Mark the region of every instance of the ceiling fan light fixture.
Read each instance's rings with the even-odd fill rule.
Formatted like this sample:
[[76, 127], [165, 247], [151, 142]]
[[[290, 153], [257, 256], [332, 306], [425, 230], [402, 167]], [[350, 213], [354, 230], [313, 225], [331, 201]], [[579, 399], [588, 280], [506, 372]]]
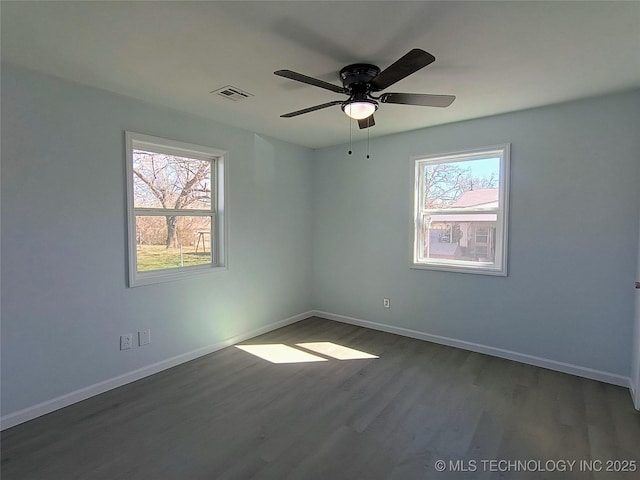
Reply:
[[345, 114], [351, 118], [357, 120], [361, 120], [369, 117], [376, 111], [378, 107], [378, 103], [374, 101], [370, 100], [357, 100], [345, 102], [341, 107]]

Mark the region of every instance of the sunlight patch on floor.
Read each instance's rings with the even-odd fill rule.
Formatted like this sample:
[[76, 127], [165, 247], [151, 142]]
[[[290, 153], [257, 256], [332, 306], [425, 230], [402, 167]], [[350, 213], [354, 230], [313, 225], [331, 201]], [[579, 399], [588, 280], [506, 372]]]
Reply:
[[260, 344], [236, 345], [237, 348], [275, 364], [292, 363], [321, 362], [328, 361], [328, 359], [309, 353], [308, 350], [324, 356], [339, 360], [371, 359], [380, 357], [366, 352], [330, 342], [308, 342], [296, 344], [297, 348], [283, 344]]
[[329, 360], [283, 344], [257, 344], [255, 345], [236, 345], [236, 347], [244, 351], [268, 361], [276, 364], [289, 363], [322, 362]]
[[340, 360], [366, 359], [379, 358], [378, 356], [330, 342], [310, 342], [308, 343], [298, 343], [296, 345], [305, 349]]

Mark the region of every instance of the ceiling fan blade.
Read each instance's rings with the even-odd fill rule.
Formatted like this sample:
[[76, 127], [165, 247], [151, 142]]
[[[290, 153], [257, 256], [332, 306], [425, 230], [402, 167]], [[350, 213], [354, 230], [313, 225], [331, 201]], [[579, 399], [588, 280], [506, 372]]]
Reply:
[[274, 72], [274, 74], [282, 77], [298, 81], [307, 84], [326, 89], [338, 93], [347, 93], [346, 89], [342, 87], [311, 77], [289, 70], [279, 70]]
[[311, 107], [296, 111], [281, 115], [282, 118], [289, 118], [293, 117], [318, 110], [330, 107], [330, 106], [339, 105], [345, 102], [342, 101], [334, 101], [322, 104]]
[[407, 93], [383, 93], [379, 100], [382, 103], [400, 104], [424, 106], [437, 107], [448, 107], [454, 101], [456, 97], [452, 95], [413, 94]]
[[394, 63], [388, 67], [379, 74], [371, 81], [372, 91], [378, 91], [383, 90], [413, 73], [435, 61], [435, 57], [429, 53], [420, 49], [413, 49]]
[[373, 113], [371, 116], [364, 119], [362, 119], [358, 120], [358, 124], [360, 129], [365, 129], [371, 127], [375, 125], [375, 121]]

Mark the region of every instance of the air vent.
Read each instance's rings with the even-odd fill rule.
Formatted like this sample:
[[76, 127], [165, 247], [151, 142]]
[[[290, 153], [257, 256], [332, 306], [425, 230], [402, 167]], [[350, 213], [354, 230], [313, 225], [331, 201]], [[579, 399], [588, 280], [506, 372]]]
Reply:
[[218, 89], [209, 93], [214, 93], [224, 98], [235, 101], [243, 100], [255, 95], [252, 94], [230, 85], [226, 86]]

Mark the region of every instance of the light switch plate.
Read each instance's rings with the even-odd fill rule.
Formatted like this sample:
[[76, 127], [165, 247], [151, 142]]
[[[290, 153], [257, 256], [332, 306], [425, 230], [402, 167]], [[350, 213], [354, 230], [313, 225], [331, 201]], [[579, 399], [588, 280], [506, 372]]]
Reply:
[[142, 346], [147, 345], [151, 343], [150, 333], [150, 329], [147, 330], [138, 332], [138, 340], [139, 346]]

